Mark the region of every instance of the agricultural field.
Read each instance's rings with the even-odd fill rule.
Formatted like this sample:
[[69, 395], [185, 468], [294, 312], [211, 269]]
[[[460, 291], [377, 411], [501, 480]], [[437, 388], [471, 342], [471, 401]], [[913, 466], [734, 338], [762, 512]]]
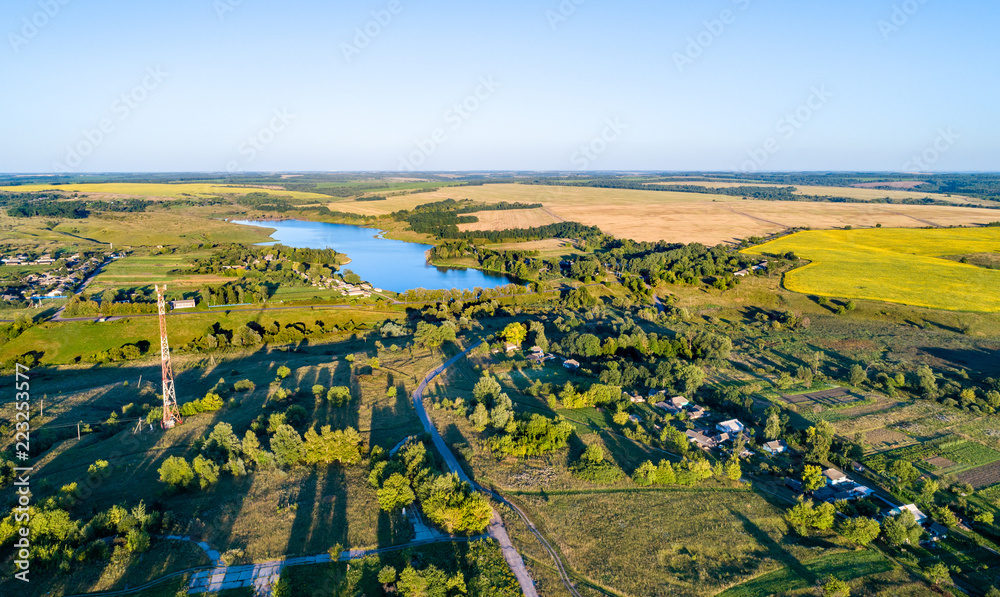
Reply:
[[817, 196], [838, 197], [866, 201], [875, 201], [888, 198], [898, 200], [931, 198], [936, 200], [953, 202], [959, 204], [971, 204], [995, 207], [996, 203], [971, 197], [905, 190], [868, 188], [864, 186], [857, 185], [848, 187], [834, 186], [804, 185], [785, 185], [773, 183], [762, 183], [750, 181], [743, 182], [703, 181], [694, 181], [687, 183], [673, 181], [661, 183], [652, 182], [646, 184], [669, 187], [687, 185], [702, 186], [708, 188], [732, 188], [746, 186], [779, 188], [794, 187], [793, 194], [807, 196]]
[[901, 459], [910, 462], [920, 470], [938, 476], [961, 473], [1000, 461], [1000, 451], [985, 446], [954, 435], [948, 435], [921, 443], [881, 453], [867, 457], [864, 462], [868, 467], [881, 471], [892, 460]]
[[274, 186], [262, 187], [199, 183], [178, 183], [174, 184], [152, 183], [95, 183], [91, 184], [65, 184], [57, 185], [31, 184], [0, 187], [0, 191], [17, 192], [32, 192], [55, 191], [69, 193], [77, 193], [99, 199], [110, 199], [132, 197], [142, 197], [154, 199], [175, 199], [208, 197], [224, 195], [244, 194], [255, 192], [296, 199], [307, 199], [326, 200], [330, 198], [326, 195], [304, 192], [290, 191]]
[[198, 275], [185, 273], [195, 259], [211, 254], [207, 252], [138, 256], [130, 256], [107, 265], [88, 286], [88, 293], [99, 293], [106, 289], [133, 289], [168, 283], [171, 293], [197, 290], [206, 284], [221, 285], [233, 279], [215, 275]]
[[460, 230], [498, 230], [536, 227], [563, 221], [545, 209], [529, 209], [503, 210], [476, 212], [467, 215], [476, 217], [479, 221], [474, 223], [458, 225]]
[[844, 548], [831, 541], [802, 539], [790, 534], [782, 516], [783, 505], [772, 504], [749, 489], [706, 489], [566, 493], [547, 491], [545, 495], [522, 494], [514, 496], [536, 523], [559, 548], [571, 566], [598, 584], [613, 587], [625, 595], [639, 597], [712, 595], [783, 566], [844, 552]]
[[931, 308], [960, 311], [1000, 312], [1000, 272], [944, 259], [948, 256], [1000, 251], [1000, 227], [984, 228], [935, 230], [873, 229], [864, 230], [804, 231], [744, 251], [749, 254], [760, 255], [791, 252], [812, 263], [785, 274], [784, 287], [797, 292], [829, 297], [859, 298], [886, 301]]
[[381, 215], [444, 199], [467, 199], [490, 203], [505, 201], [512, 202], [541, 203], [558, 218], [598, 226], [606, 233], [641, 241], [697, 242], [710, 245], [770, 234], [797, 227], [824, 228], [885, 226], [890, 227], [910, 227], [927, 226], [929, 221], [941, 226], [963, 225], [992, 222], [1000, 219], [1000, 211], [973, 208], [938, 206], [762, 201], [720, 195], [674, 192], [515, 184], [491, 184], [480, 186], [444, 188], [433, 192], [391, 197], [384, 201], [369, 202], [339, 201], [328, 203], [329, 209], [368, 215]]

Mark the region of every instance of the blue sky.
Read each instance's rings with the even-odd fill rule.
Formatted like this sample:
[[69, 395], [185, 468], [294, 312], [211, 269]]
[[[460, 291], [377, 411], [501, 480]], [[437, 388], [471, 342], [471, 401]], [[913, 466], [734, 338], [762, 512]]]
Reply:
[[622, 0], [458, 1], [368, 0], [351, 2], [236, 0], [6, 0], [0, 10], [0, 70], [3, 74], [0, 168], [3, 172], [93, 171], [450, 170], [1000, 170], [1000, 69], [1000, 36], [995, 35], [1000, 5], [986, 0], [769, 0]]

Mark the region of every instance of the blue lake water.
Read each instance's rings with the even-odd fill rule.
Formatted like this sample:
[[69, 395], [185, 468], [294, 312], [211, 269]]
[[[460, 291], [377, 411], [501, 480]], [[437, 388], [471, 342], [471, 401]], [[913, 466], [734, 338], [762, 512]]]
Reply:
[[419, 288], [471, 290], [475, 288], [491, 288], [513, 283], [507, 276], [469, 269], [440, 268], [427, 263], [425, 252], [432, 246], [382, 238], [379, 230], [349, 225], [291, 220], [279, 221], [234, 221], [234, 223], [277, 229], [271, 236], [279, 244], [291, 247], [319, 249], [330, 248], [347, 255], [352, 262], [341, 267], [342, 272], [349, 269], [377, 288], [398, 292]]

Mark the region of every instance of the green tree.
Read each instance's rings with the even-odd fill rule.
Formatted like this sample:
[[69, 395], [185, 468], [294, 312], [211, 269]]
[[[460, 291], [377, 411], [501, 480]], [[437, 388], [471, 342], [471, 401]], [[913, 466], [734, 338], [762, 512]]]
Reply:
[[473, 412], [470, 416], [470, 421], [475, 429], [480, 432], [485, 430], [489, 422], [489, 414], [485, 405], [481, 402], [476, 405], [476, 406]]
[[657, 471], [657, 466], [648, 460], [644, 462], [634, 471], [632, 479], [637, 485], [644, 486], [652, 485]]
[[491, 403], [501, 394], [502, 388], [497, 380], [487, 373], [483, 375], [473, 388], [473, 398], [478, 402], [484, 402]]
[[351, 398], [351, 393], [349, 388], [345, 386], [336, 386], [330, 388], [327, 393], [327, 399], [333, 406], [342, 406], [348, 403]]
[[377, 490], [377, 496], [378, 502], [382, 510], [389, 512], [395, 512], [413, 503], [416, 498], [409, 481], [406, 477], [398, 473], [393, 473], [384, 483], [381, 489]]
[[834, 434], [834, 430], [831, 424], [825, 420], [819, 420], [814, 427], [813, 425], [806, 430], [806, 440], [805, 442], [807, 449], [805, 456], [805, 460], [809, 462], [820, 463], [824, 462], [827, 458], [832, 444]]
[[270, 441], [270, 447], [273, 454], [278, 465], [286, 468], [298, 464], [302, 458], [302, 447], [303, 441], [296, 430], [291, 426], [287, 424], [282, 424], [276, 430]]
[[201, 489], [206, 489], [218, 481], [220, 468], [216, 463], [198, 454], [193, 461], [193, 470], [198, 476]]
[[194, 474], [189, 463], [182, 457], [172, 456], [167, 458], [158, 470], [161, 481], [167, 484], [172, 488], [177, 489], [186, 487], [194, 480]]
[[859, 364], [853, 364], [850, 369], [849, 376], [849, 380], [851, 385], [856, 387], [861, 386], [864, 382], [868, 381], [868, 378], [864, 368]]
[[811, 465], [805, 465], [802, 476], [803, 488], [808, 491], [819, 489], [826, 485], [827, 481], [826, 477], [823, 474], [822, 467]]
[[224, 404], [222, 397], [218, 394], [210, 391], [199, 402], [199, 410], [202, 412], [213, 412], [222, 408]]
[[916, 374], [917, 383], [916, 384], [918, 390], [927, 398], [935, 398], [938, 394], [938, 389], [935, 376], [932, 369], [925, 364], [917, 369]]
[[301, 448], [302, 459], [307, 464], [324, 464], [329, 465], [335, 462], [348, 465], [358, 463], [361, 458], [361, 451], [362, 439], [358, 431], [351, 427], [344, 430], [333, 431], [330, 425], [322, 426], [320, 433], [316, 432], [315, 428], [310, 428], [304, 435], [304, 441]]
[[142, 553], [148, 550], [150, 546], [150, 537], [148, 533], [137, 528], [132, 528], [128, 533], [126, 539], [126, 547], [130, 553]]
[[290, 375], [291, 371], [289, 367], [282, 365], [277, 370], [277, 375], [279, 379], [285, 379]]
[[380, 362], [378, 356], [374, 356], [369, 359], [369, 366], [374, 370], [378, 370], [380, 367]]
[[849, 518], [840, 525], [839, 533], [851, 541], [861, 546], [866, 546], [877, 537], [881, 531], [881, 527], [878, 521], [870, 518], [862, 517], [857, 517], [853, 518]]
[[502, 334], [509, 343], [519, 346], [523, 343], [527, 335], [527, 331], [521, 323], [516, 322], [512, 322], [505, 327]]
[[934, 501], [934, 496], [940, 489], [940, 484], [934, 479], [927, 478], [922, 481], [920, 487], [920, 501], [925, 503], [932, 504]]
[[886, 470], [888, 474], [896, 478], [901, 485], [907, 486], [911, 484], [920, 476], [920, 472], [908, 461], [900, 458], [892, 461]]
[[943, 562], [938, 562], [924, 569], [923, 572], [928, 581], [937, 586], [947, 584], [951, 584], [951, 578], [949, 568]]
[[958, 520], [953, 511], [947, 506], [940, 506], [942, 507], [935, 508], [933, 512], [933, 518], [941, 524], [949, 528], [953, 528], [958, 525]]
[[919, 543], [920, 538], [923, 533], [923, 529], [917, 523], [912, 513], [905, 509], [901, 514], [893, 517], [888, 517], [883, 520], [882, 527], [882, 533], [885, 540], [891, 546], [900, 546], [906, 544], [915, 544]]
[[780, 417], [777, 412], [772, 412], [767, 419], [764, 431], [764, 436], [769, 440], [775, 440], [780, 438], [781, 434], [781, 426]]
[[728, 478], [734, 481], [739, 480], [742, 476], [742, 472], [740, 462], [737, 456], [735, 454], [725, 465], [725, 473]]
[[384, 589], [388, 590], [388, 585], [394, 584], [397, 580], [397, 572], [394, 567], [387, 565], [378, 572], [378, 582], [382, 584]]

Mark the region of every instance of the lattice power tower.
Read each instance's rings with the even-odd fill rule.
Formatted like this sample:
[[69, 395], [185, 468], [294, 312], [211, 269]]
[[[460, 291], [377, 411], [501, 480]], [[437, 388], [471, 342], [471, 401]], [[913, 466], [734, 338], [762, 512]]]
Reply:
[[162, 289], [156, 284], [158, 313], [159, 318], [162, 376], [163, 414], [162, 425], [163, 429], [169, 429], [182, 422], [178, 410], [168, 342], [165, 316], [166, 312], [165, 301], [163, 293], [167, 290], [165, 284]]

